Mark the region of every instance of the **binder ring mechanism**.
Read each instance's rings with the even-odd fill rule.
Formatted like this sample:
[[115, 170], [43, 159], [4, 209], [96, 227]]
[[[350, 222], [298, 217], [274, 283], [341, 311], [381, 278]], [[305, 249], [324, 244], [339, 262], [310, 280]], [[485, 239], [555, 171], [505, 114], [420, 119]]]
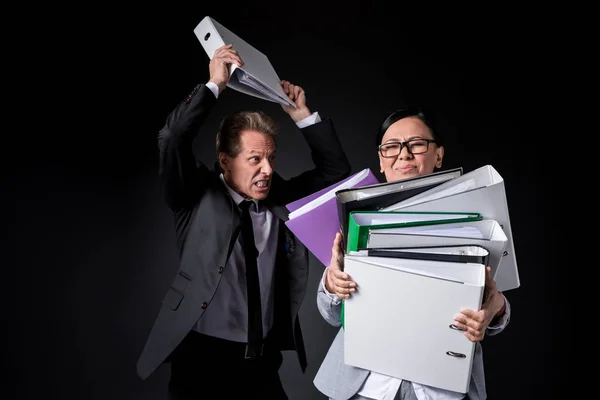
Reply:
[[[466, 358], [466, 355], [462, 353], [453, 352], [451, 351], [447, 351], [446, 354], [457, 358]], [[455, 324], [451, 324], [450, 323], [449, 328], [455, 330], [462, 331], [462, 329], [458, 328]]]

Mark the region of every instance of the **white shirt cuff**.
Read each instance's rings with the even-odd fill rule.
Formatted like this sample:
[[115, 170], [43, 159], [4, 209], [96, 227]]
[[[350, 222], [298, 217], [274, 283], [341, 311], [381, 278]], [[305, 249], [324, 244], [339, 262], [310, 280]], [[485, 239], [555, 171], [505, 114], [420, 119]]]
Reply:
[[215, 83], [211, 82], [207, 82], [206, 85], [212, 92], [215, 96], [215, 98], [218, 98], [219, 92], [218, 86]]
[[324, 292], [332, 301], [336, 305], [340, 303], [342, 299], [340, 298], [336, 295], [329, 292], [328, 291], [325, 285], [325, 281], [328, 268], [329, 267], [327, 267], [324, 272], [323, 276], [321, 280], [321, 284]]
[[319, 122], [321, 122], [321, 119], [318, 113], [319, 112], [314, 112], [313, 114], [296, 123], [299, 129], [300, 128], [301, 129]]

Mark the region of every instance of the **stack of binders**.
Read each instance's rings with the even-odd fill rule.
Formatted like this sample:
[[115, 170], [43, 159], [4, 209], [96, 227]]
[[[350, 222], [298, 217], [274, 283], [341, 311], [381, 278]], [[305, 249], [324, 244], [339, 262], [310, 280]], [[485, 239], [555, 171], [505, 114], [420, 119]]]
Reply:
[[[477, 309], [481, 308], [485, 284], [485, 270], [488, 265], [499, 291], [507, 291], [520, 286], [503, 177], [491, 166], [487, 165], [464, 174], [460, 168], [389, 183], [372, 183], [356, 180], [350, 185], [334, 185], [326, 190], [298, 201], [293, 207], [303, 206], [303, 236], [297, 236], [323, 264], [328, 265], [335, 232], [341, 231], [344, 239], [344, 269], [358, 285], [356, 292], [343, 303], [344, 355], [347, 364], [430, 386], [463, 393], [468, 392], [475, 344], [453, 325], [454, 317], [462, 308]], [[319, 199], [325, 192], [330, 196], [327, 217], [314, 211], [324, 201]], [[295, 216], [293, 212], [286, 224], [296, 234]], [[320, 243], [322, 248], [315, 247], [314, 243]], [[310, 237], [310, 242], [301, 238]]]

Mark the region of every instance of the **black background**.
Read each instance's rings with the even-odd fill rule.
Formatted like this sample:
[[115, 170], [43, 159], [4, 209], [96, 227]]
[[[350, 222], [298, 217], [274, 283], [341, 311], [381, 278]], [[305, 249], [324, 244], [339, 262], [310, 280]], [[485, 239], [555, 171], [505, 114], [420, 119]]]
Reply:
[[[557, 40], [537, 11], [496, 7], [444, 10], [427, 6], [421, 9], [401, 3], [393, 6], [373, 2], [341, 3], [230, 3], [187, 5], [176, 2], [131, 10], [102, 6], [71, 10], [75, 14], [46, 32], [54, 45], [44, 47], [42, 68], [28, 79], [43, 81], [25, 104], [18, 145], [6, 147], [5, 157], [16, 156], [16, 168], [10, 176], [6, 211], [10, 254], [15, 255], [8, 269], [6, 315], [11, 321], [3, 357], [4, 379], [10, 398], [115, 399], [165, 399], [168, 369], [164, 366], [144, 382], [135, 373], [136, 362], [159, 309], [163, 294], [177, 269], [177, 255], [171, 216], [162, 198], [158, 178], [156, 136], [170, 110], [198, 84], [208, 80], [208, 58], [193, 33], [194, 26], [208, 14], [267, 55], [281, 78], [304, 87], [310, 109], [332, 119], [355, 172], [366, 167], [379, 172], [374, 143], [375, 130], [383, 117], [406, 102], [428, 102], [444, 115], [446, 146], [444, 168], [462, 166], [466, 172], [490, 163], [504, 178], [522, 287], [505, 293], [513, 308], [512, 321], [503, 334], [482, 341], [489, 399], [558, 398], [565, 382], [559, 370], [559, 328], [551, 323], [560, 310], [558, 259], [551, 252], [557, 226], [549, 218], [556, 197], [551, 182], [554, 174], [539, 161], [548, 148], [546, 118], [555, 88], [539, 72], [552, 66]], [[224, 91], [195, 144], [198, 158], [210, 164], [215, 160], [214, 137], [220, 119], [237, 108], [262, 109], [280, 122], [278, 172], [287, 178], [311, 167], [308, 146], [280, 106], [229, 90]], [[310, 367], [302, 375], [293, 354], [286, 354], [281, 376], [291, 399], [324, 399], [311, 382], [337, 330], [322, 321], [315, 304], [316, 288], [324, 267], [311, 257], [309, 289], [300, 312]], [[45, 129], [28, 129], [39, 121]]]

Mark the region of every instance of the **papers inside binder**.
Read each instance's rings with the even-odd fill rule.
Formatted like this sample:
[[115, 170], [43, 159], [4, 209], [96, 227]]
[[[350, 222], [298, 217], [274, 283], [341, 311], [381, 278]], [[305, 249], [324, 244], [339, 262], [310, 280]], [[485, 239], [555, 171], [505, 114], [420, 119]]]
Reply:
[[390, 234], [405, 234], [422, 235], [437, 236], [456, 237], [480, 239], [484, 238], [484, 235], [481, 230], [474, 226], [455, 224], [448, 224], [444, 225], [422, 226], [399, 228], [387, 228], [378, 230], [376, 233], [381, 235]]
[[[296, 107], [295, 103], [290, 100], [287, 96], [280, 95], [272, 90], [266, 85], [263, 84], [258, 80], [254, 78], [238, 67], [232, 74], [230, 78], [230, 83], [232, 79], [239, 84], [235, 86], [236, 89], [241, 91], [245, 89], [251, 91], [254, 96], [273, 102], [290, 106]], [[238, 86], [243, 84], [244, 88]]]
[[447, 246], [425, 247], [417, 247], [395, 248], [388, 248], [383, 251], [390, 252], [402, 253], [406, 252], [413, 253], [436, 254], [455, 255], [489, 256], [489, 251], [483, 247], [471, 245], [465, 246]]
[[353, 212], [352, 217], [356, 225], [363, 226], [388, 225], [389, 224], [432, 221], [451, 220], [476, 217], [479, 215], [475, 213], [464, 214], [456, 213], [423, 213], [379, 212], [375, 213], [365, 212]]

